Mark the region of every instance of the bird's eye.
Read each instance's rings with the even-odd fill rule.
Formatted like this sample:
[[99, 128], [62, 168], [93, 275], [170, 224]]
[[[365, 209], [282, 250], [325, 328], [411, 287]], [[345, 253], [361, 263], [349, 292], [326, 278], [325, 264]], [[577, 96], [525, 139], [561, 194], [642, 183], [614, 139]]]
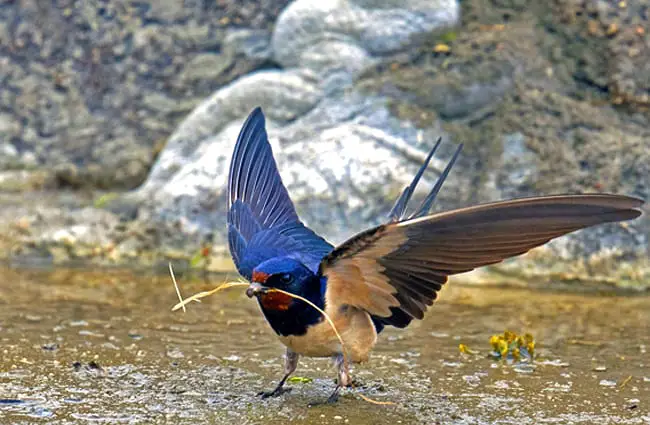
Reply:
[[281, 282], [287, 284], [292, 282], [293, 281], [293, 277], [291, 274], [287, 273], [283, 274], [280, 277]]

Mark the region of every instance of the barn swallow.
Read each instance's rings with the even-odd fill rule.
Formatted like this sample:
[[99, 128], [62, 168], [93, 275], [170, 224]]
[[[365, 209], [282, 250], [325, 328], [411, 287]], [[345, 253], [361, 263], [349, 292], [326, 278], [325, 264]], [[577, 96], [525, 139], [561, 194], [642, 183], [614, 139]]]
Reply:
[[[639, 216], [642, 200], [626, 196], [607, 194], [578, 194], [535, 197], [502, 201], [431, 214], [430, 208], [461, 151], [460, 145], [424, 201], [410, 215], [406, 213], [410, 198], [440, 143], [439, 139], [410, 184], [401, 192], [385, 223], [362, 232], [335, 247], [302, 223], [282, 181], [267, 136], [263, 111], [257, 107], [246, 120], [237, 139], [229, 171], [228, 192], [228, 235], [230, 251], [237, 269], [250, 283], [246, 293], [257, 300], [265, 318], [286, 349], [283, 377], [273, 390], [259, 394], [264, 397], [277, 396], [288, 390], [283, 384], [295, 370], [300, 356], [333, 358], [338, 368], [337, 386], [327, 401], [336, 402], [341, 388], [352, 383], [344, 358], [344, 348], [348, 360], [355, 363], [366, 361], [377, 340], [377, 336], [387, 325], [405, 329], [413, 319], [422, 319], [450, 275], [462, 273], [522, 254], [555, 238], [577, 230], [603, 223], [630, 220]], [[333, 329], [318, 311], [306, 303], [268, 288], [277, 288], [303, 297], [325, 311], [333, 321], [344, 342], [343, 347]]]

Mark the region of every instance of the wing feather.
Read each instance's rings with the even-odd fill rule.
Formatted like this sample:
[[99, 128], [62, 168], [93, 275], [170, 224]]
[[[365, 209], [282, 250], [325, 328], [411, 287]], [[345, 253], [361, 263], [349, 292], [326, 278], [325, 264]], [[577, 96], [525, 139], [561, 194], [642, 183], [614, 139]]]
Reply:
[[330, 244], [301, 223], [278, 171], [265, 128], [265, 120], [261, 108], [256, 108], [246, 120], [238, 137], [234, 150], [229, 172], [228, 191], [229, 212], [228, 217], [228, 238], [230, 250], [237, 269], [243, 276], [250, 279], [252, 271], [258, 264], [276, 255], [289, 255], [301, 260], [306, 265], [316, 271], [321, 258], [334, 248]]
[[519, 199], [475, 206], [404, 221], [382, 225], [364, 232], [348, 240], [331, 252], [320, 264], [320, 273], [328, 279], [326, 298], [329, 307], [351, 305], [365, 310], [389, 324], [405, 326], [414, 318], [421, 319], [427, 307], [432, 304], [448, 276], [469, 271], [482, 266], [498, 263], [508, 258], [520, 255], [555, 238], [574, 231], [599, 224], [634, 219], [640, 215], [641, 200], [624, 196], [600, 194], [587, 195], [561, 195]]

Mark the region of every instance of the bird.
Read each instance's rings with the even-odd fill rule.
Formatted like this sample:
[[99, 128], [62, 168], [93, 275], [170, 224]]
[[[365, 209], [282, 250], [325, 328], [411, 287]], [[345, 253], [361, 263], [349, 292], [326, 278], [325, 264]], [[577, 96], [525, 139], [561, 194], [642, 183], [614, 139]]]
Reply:
[[[301, 356], [331, 358], [337, 368], [336, 386], [325, 402], [334, 403], [338, 398], [342, 388], [351, 386], [353, 382], [346, 362], [359, 363], [367, 361], [380, 333], [387, 326], [405, 328], [414, 320], [421, 320], [450, 276], [466, 272], [522, 254], [553, 239], [574, 231], [600, 224], [634, 219], [641, 215], [642, 199], [614, 194], [571, 194], [531, 197], [494, 202], [430, 214], [431, 206], [463, 148], [460, 143], [429, 193], [412, 213], [407, 214], [411, 198], [418, 183], [441, 142], [437, 141], [409, 185], [404, 188], [383, 223], [354, 235], [336, 247], [306, 226], [300, 219], [280, 176], [265, 127], [265, 116], [259, 106], [247, 116], [236, 141], [229, 169], [227, 227], [229, 249], [237, 272], [249, 282], [245, 295], [256, 299], [264, 317], [286, 349], [283, 376], [274, 389], [258, 393], [264, 398], [280, 395], [290, 390], [284, 384], [296, 369]], [[342, 340], [322, 314], [308, 303], [285, 293], [296, 294], [327, 313]]]

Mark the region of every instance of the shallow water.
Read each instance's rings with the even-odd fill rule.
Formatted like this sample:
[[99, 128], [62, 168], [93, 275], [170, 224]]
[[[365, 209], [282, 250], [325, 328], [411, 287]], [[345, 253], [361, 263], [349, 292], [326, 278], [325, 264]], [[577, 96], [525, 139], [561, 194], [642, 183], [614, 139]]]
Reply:
[[[346, 391], [338, 404], [308, 407], [309, 402], [324, 400], [333, 388], [335, 372], [327, 359], [302, 359], [296, 375], [313, 379], [312, 383], [294, 383], [292, 392], [275, 399], [260, 401], [255, 395], [259, 390], [271, 388], [280, 376], [282, 348], [260, 316], [256, 305], [236, 288], [189, 306], [187, 313], [169, 311], [177, 299], [169, 278], [125, 271], [21, 270], [0, 269], [0, 424], [44, 423], [77, 424], [170, 423], [180, 424], [327, 423], [375, 424], [379, 423], [502, 424], [641, 424], [650, 422], [650, 298], [597, 294], [586, 295], [463, 286], [459, 280], [448, 285], [425, 319], [404, 330], [384, 331], [369, 363], [355, 367], [354, 376], [364, 385], [359, 389]], [[539, 358], [531, 365], [510, 365], [488, 358], [490, 336], [508, 329], [535, 335]], [[222, 277], [191, 281], [178, 275], [185, 296], [223, 282]], [[358, 392], [377, 400], [395, 402], [393, 406], [376, 406], [358, 398]], [[460, 354], [458, 344], [463, 343], [480, 354]]]

